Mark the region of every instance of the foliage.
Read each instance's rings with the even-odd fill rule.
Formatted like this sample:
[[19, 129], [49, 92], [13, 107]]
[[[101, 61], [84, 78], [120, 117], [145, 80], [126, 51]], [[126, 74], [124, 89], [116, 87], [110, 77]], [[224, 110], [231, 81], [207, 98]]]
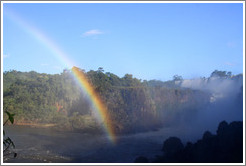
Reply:
[[203, 138], [199, 140], [193, 144], [189, 142], [184, 147], [179, 138], [173, 137], [168, 138], [164, 143], [163, 148], [164, 152], [163, 156], [156, 157], [155, 162], [161, 162], [161, 163], [165, 162], [186, 163], [243, 163], [243, 122], [239, 121], [234, 121], [229, 124], [224, 121], [219, 124], [216, 136], [207, 131], [204, 133]]
[[[125, 133], [149, 130], [157, 128], [163, 125], [170, 125], [174, 120], [176, 124], [180, 121], [189, 121], [189, 118], [196, 114], [197, 110], [209, 102], [209, 94], [201, 91], [182, 88], [176, 81], [182, 81], [182, 77], [175, 75], [173, 80], [164, 82], [155, 80], [145, 81], [135, 78], [130, 73], [121, 78], [114, 74], [109, 72], [105, 72], [101, 66], [97, 71], [91, 70], [87, 72], [81, 69], [77, 68], [79, 72], [83, 73], [106, 107], [112, 121], [112, 126], [117, 133]], [[16, 124], [27, 123], [32, 123], [45, 124], [50, 123], [55, 124], [57, 128], [72, 130], [100, 131], [102, 124], [96, 120], [94, 108], [92, 106], [88, 94], [85, 93], [73, 75], [72, 70], [65, 70], [60, 74], [56, 74], [52, 75], [48, 74], [33, 72], [21, 72], [13, 70], [13, 71], [4, 72], [3, 77], [4, 86], [3, 99], [3, 106], [4, 110], [15, 114]]]
[[[3, 156], [13, 155], [15, 158], [17, 155], [18, 154], [10, 150], [11, 146], [13, 148], [15, 148], [15, 144], [14, 143], [11, 139], [11, 138], [6, 136], [5, 130], [3, 128]], [[7, 111], [4, 112], [6, 113], [8, 118], [7, 119], [4, 123], [3, 126], [4, 126], [10, 121], [11, 124], [15, 123], [14, 122], [14, 115], [16, 114], [13, 114]]]
[[176, 75], [174, 75], [173, 78], [174, 81], [179, 81], [183, 80], [182, 76]]
[[218, 77], [225, 78], [229, 78], [233, 75], [232, 74], [231, 72], [222, 71], [214, 70], [216, 71], [212, 72], [210, 77]]
[[163, 147], [162, 149], [165, 154], [166, 155], [170, 156], [174, 155], [174, 154], [179, 152], [179, 151], [183, 150], [184, 147], [180, 139], [176, 137], [172, 137], [168, 138], [168, 139], [164, 141]]

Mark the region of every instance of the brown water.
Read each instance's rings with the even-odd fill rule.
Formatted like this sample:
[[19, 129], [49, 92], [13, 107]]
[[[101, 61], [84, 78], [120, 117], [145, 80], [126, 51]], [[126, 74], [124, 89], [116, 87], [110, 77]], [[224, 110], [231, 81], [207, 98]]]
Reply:
[[[182, 139], [185, 144], [188, 141], [194, 141], [202, 136], [203, 131], [195, 131], [190, 128], [164, 128], [158, 131], [135, 134], [117, 137], [117, 144], [110, 142], [106, 135], [92, 135], [84, 133], [66, 132], [56, 131], [50, 128], [33, 128], [25, 126], [9, 126], [5, 127], [6, 133], [14, 142], [16, 146], [15, 151], [18, 153], [17, 158], [5, 160], [5, 162], [12, 163], [89, 163], [133, 163], [136, 157], [141, 156], [145, 156], [151, 159], [158, 155], [162, 154], [161, 148], [164, 140], [171, 136], [176, 136]], [[194, 137], [194, 132], [197, 135]]]

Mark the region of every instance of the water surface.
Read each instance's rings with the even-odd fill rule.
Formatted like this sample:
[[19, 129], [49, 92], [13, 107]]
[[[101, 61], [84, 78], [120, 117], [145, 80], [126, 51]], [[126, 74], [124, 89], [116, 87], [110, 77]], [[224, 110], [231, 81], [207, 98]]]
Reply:
[[26, 126], [5, 126], [6, 133], [14, 142], [16, 146], [17, 158], [8, 160], [4, 162], [25, 163], [45, 163], [49, 162], [54, 163], [133, 163], [136, 157], [141, 156], [145, 156], [150, 159], [152, 159], [157, 155], [161, 155], [162, 153], [161, 149], [164, 140], [171, 136], [176, 136], [182, 139], [184, 145], [188, 140], [193, 142], [202, 136], [203, 131], [198, 131], [191, 128], [163, 128], [157, 131], [153, 131], [149, 132], [120, 136], [117, 137], [117, 143], [113, 144], [106, 135], [94, 135], [85, 133], [71, 132], [65, 132], [57, 131], [51, 128], [34, 128]]

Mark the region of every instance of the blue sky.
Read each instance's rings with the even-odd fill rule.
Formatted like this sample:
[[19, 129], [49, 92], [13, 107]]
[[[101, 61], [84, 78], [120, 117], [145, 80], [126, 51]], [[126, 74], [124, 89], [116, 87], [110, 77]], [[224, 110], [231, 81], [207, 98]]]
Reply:
[[183, 78], [191, 78], [203, 76], [208, 77], [214, 69], [230, 71], [234, 74], [243, 73], [243, 4], [235, 3], [200, 3], [174, 4], [164, 3], [152, 4], [148, 3], [144, 4], [92, 4], [76, 3], [71, 4], [65, 3], [61, 4], [57, 3], [53, 4], [49, 3], [3, 3], [3, 70], [7, 71], [12, 69], [22, 71], [34, 71], [54, 74], [55, 73], [61, 73], [63, 69], [74, 65], [87, 71], [92, 70], [96, 70], [100, 67], [104, 68], [105, 72], [110, 72], [122, 77], [127, 73], [133, 74], [135, 78], [151, 80], [149, 79], [170, 80], [176, 74], [183, 76]]

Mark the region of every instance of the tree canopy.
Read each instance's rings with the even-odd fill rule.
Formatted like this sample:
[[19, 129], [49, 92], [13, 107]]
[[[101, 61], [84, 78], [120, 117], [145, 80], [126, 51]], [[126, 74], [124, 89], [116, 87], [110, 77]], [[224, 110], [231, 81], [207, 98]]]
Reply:
[[[174, 81], [168, 81], [164, 82], [155, 80], [145, 81], [135, 78], [130, 74], [126, 74], [121, 78], [114, 74], [109, 72], [104, 72], [103, 68], [99, 67], [97, 71], [91, 70], [87, 72], [85, 70], [77, 68], [78, 72], [83, 72], [96, 93], [100, 96], [100, 98], [105, 105], [110, 116], [113, 122], [113, 127], [117, 133], [125, 133], [151, 129], [159, 127], [163, 125], [167, 125], [178, 119], [186, 120], [199, 109], [202, 105], [206, 105], [209, 100], [209, 94], [202, 91], [183, 88]], [[34, 71], [26, 72], [13, 71], [4, 72], [3, 77], [3, 108], [4, 110], [15, 114], [16, 124], [27, 123], [41, 123], [39, 124], [53, 123], [59, 128], [73, 130], [100, 131], [102, 124], [96, 120], [93, 114], [93, 108], [88, 96], [81, 88], [74, 77], [71, 70], [65, 70], [60, 74], [52, 74], [38, 73]], [[182, 76], [175, 76], [175, 80], [182, 80]]]

